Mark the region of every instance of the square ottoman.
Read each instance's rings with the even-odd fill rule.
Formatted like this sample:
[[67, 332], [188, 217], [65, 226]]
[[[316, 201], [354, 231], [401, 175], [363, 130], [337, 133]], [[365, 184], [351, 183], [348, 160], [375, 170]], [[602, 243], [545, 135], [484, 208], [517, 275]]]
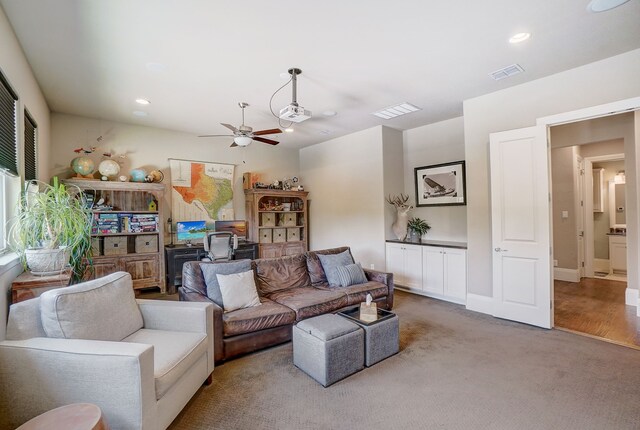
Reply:
[[306, 373], [322, 385], [326, 387], [364, 368], [364, 332], [357, 324], [333, 314], [327, 314], [301, 321], [293, 327], [293, 357], [294, 365]]
[[365, 335], [365, 365], [369, 367], [399, 352], [399, 323], [398, 316], [392, 312], [382, 309], [377, 309], [377, 319], [374, 321], [365, 321], [360, 318], [360, 308], [358, 306], [342, 311], [337, 314], [342, 317], [357, 324], [363, 328]]

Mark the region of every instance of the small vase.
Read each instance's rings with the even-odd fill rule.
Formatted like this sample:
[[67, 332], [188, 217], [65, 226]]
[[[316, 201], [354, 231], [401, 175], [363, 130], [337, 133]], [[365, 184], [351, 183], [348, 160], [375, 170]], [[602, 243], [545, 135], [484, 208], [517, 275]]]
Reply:
[[415, 231], [410, 229], [409, 232], [409, 241], [414, 242], [420, 242], [421, 240], [421, 236]]

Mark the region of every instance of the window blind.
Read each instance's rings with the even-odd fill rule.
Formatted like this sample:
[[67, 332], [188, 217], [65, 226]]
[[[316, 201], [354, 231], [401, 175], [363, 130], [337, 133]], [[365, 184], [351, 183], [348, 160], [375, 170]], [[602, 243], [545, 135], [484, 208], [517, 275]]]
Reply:
[[17, 102], [18, 98], [16, 93], [12, 89], [8, 82], [2, 73], [0, 73], [0, 168], [13, 175], [17, 175]]
[[37, 172], [36, 159], [36, 146], [37, 144], [36, 139], [37, 137], [36, 133], [37, 125], [25, 108], [24, 116], [25, 114], [25, 129], [24, 152], [25, 156], [24, 177], [25, 181], [34, 180], [36, 179]]

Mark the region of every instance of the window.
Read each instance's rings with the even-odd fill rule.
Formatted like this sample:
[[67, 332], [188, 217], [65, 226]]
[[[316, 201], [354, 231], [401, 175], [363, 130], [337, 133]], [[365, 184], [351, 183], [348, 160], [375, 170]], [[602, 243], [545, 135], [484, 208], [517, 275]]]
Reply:
[[6, 229], [7, 208], [11, 200], [8, 195], [7, 191], [11, 182], [17, 175], [17, 96], [2, 73], [0, 71], [0, 253], [4, 252], [6, 248]]
[[24, 132], [25, 136], [24, 141], [24, 177], [25, 181], [35, 180], [37, 175], [36, 153], [37, 141], [37, 125], [25, 108], [24, 113]]
[[3, 74], [0, 72], [0, 169], [12, 175], [17, 175], [17, 102], [18, 98], [16, 93], [12, 89]]

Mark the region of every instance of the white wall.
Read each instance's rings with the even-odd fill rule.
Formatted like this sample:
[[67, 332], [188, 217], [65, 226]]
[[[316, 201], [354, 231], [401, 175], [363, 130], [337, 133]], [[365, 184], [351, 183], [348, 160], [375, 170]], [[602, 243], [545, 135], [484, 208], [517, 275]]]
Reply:
[[309, 224], [310, 228], [310, 249], [321, 249], [342, 246], [350, 246], [356, 260], [362, 263], [363, 267], [368, 267], [374, 263], [376, 268], [385, 268], [385, 216], [383, 150], [383, 128], [379, 126], [300, 149], [300, 171], [305, 183], [305, 190], [309, 190], [310, 206]]
[[[18, 41], [1, 7], [0, 9], [0, 69], [18, 95], [18, 111], [19, 173], [23, 172], [24, 117], [23, 112], [26, 107], [38, 126], [37, 138], [38, 142], [37, 160], [38, 166], [38, 178], [47, 180], [49, 174], [48, 170], [50, 125], [50, 115], [48, 106]], [[8, 306], [8, 297], [11, 283], [16, 276], [22, 272], [22, 268], [18, 263], [15, 255], [0, 256], [0, 340], [4, 339]], [[9, 200], [7, 208], [10, 210], [15, 207], [20, 188], [20, 178], [11, 178], [8, 193], [15, 197]]]
[[[465, 160], [464, 129], [464, 117], [458, 117], [452, 119], [404, 131], [404, 193], [408, 194], [415, 206], [416, 199], [414, 169], [423, 166]], [[411, 212], [411, 216], [424, 219], [430, 224], [431, 228], [425, 237], [426, 239], [465, 242], [467, 238], [467, 206], [443, 206], [441, 207], [424, 207], [416, 208]], [[469, 197], [467, 187], [467, 199]]]
[[468, 213], [474, 215], [467, 218], [468, 254], [468, 292], [474, 294], [492, 297], [492, 262], [488, 141], [490, 133], [535, 125], [537, 118], [630, 98], [640, 95], [640, 50], [635, 50], [620, 55], [530, 82], [464, 101], [464, 129], [467, 170]]
[[[162, 129], [113, 122], [64, 114], [54, 113], [51, 118], [52, 126], [52, 146], [55, 150], [50, 158], [51, 172], [62, 177], [68, 177], [72, 174], [68, 164], [76, 155], [72, 149], [94, 145], [98, 136], [102, 135], [103, 139], [99, 144], [101, 150], [89, 155], [97, 165], [103, 152], [111, 149], [116, 154], [126, 153], [127, 156], [121, 169], [121, 174], [127, 174], [132, 168], [159, 169], [165, 174], [164, 184], [168, 187], [165, 194], [166, 216], [171, 214], [171, 203], [169, 158], [189, 159], [199, 161], [235, 164], [234, 191], [233, 205], [236, 219], [245, 219], [245, 203], [242, 182], [242, 176], [244, 172], [260, 173], [261, 182], [270, 182], [287, 177], [298, 176], [301, 184], [306, 186], [305, 178], [299, 176], [299, 166], [298, 151], [254, 142], [246, 148], [236, 147], [230, 149], [231, 138], [202, 138], [186, 133]], [[305, 187], [306, 190], [313, 192], [312, 188]]]

